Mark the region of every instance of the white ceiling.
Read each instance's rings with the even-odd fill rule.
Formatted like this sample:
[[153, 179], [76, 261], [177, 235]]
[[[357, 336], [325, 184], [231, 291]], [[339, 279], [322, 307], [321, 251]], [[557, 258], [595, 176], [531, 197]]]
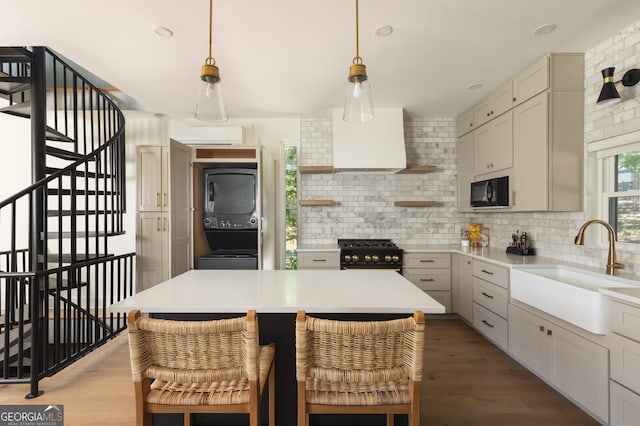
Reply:
[[[369, 75], [375, 106], [404, 108], [408, 114], [429, 117], [454, 116], [462, 112], [544, 53], [552, 51], [586, 51], [640, 18], [640, 0], [360, 0], [360, 51]], [[147, 110], [184, 119], [193, 115], [200, 70], [208, 51], [208, 0], [13, 0], [1, 4], [0, 45], [46, 45], [79, 64], [135, 99]], [[286, 118], [328, 115], [330, 108], [342, 105], [348, 69], [355, 52], [355, 0], [214, 0], [213, 54], [220, 69], [224, 98], [230, 116], [236, 118]], [[558, 30], [544, 36], [533, 36], [533, 29], [548, 22], [558, 24]], [[384, 24], [393, 25], [394, 33], [386, 38], [374, 37], [373, 28]], [[152, 31], [158, 25], [173, 30], [173, 38], [161, 38]], [[480, 90], [470, 91], [468, 86], [475, 82], [484, 84]]]

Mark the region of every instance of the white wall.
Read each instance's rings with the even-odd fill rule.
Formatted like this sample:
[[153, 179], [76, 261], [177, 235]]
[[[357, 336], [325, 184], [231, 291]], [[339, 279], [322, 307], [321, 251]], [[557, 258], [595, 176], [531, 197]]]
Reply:
[[[30, 120], [5, 114], [0, 114], [0, 201], [8, 198], [31, 184], [31, 173]], [[10, 240], [10, 211], [4, 208], [0, 218], [0, 252], [11, 249]], [[17, 248], [28, 248], [28, 232], [17, 233], [18, 238]], [[28, 218], [23, 216], [18, 218], [18, 226], [26, 230], [28, 229]]]

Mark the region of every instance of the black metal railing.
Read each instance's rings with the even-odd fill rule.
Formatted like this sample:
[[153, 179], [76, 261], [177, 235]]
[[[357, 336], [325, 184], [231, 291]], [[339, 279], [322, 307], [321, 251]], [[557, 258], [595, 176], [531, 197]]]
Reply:
[[[2, 311], [0, 353], [0, 383], [31, 382], [30, 397], [39, 395], [38, 380], [54, 373], [112, 337], [126, 327], [124, 315], [109, 313], [108, 306], [133, 294], [134, 253], [115, 255], [109, 252], [108, 237], [123, 234], [123, 215], [126, 210], [125, 183], [125, 151], [124, 116], [112, 100], [48, 48], [30, 48], [0, 48], [0, 81], [13, 82], [4, 97], [10, 105], [4, 112], [31, 119], [32, 185], [0, 203], [0, 304]], [[30, 84], [21, 87], [26, 78]], [[7, 49], [12, 53], [2, 58]]]

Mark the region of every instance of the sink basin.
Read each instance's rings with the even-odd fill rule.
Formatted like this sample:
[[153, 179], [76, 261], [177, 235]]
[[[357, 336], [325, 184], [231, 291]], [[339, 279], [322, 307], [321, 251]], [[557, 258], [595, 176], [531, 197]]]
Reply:
[[605, 334], [606, 330], [607, 312], [606, 296], [599, 292], [599, 288], [626, 287], [634, 287], [623, 279], [603, 274], [588, 272], [563, 266], [531, 266], [511, 269], [510, 290], [511, 298], [529, 305], [595, 334]]

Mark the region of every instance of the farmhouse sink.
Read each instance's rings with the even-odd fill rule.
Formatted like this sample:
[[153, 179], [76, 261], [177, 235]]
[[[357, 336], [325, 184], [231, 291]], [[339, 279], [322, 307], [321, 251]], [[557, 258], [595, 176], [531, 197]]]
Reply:
[[559, 266], [531, 266], [511, 269], [510, 292], [511, 298], [534, 307], [583, 329], [596, 334], [605, 334], [607, 321], [606, 296], [599, 292], [599, 288], [634, 287], [623, 279], [598, 273], [580, 270], [558, 265]]

